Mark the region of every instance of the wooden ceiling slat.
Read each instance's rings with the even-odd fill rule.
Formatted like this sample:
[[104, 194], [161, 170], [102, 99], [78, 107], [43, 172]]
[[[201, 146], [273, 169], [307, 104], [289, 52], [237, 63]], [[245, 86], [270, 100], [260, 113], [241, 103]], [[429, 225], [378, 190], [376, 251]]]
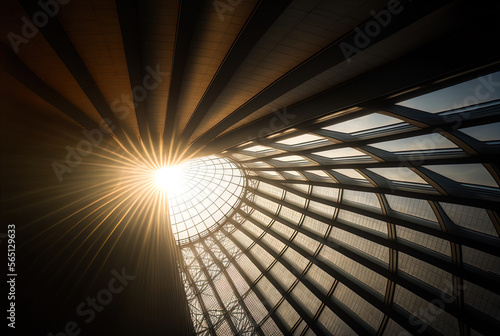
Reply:
[[[244, 119], [255, 111], [272, 102], [278, 98], [302, 84], [334, 66], [343, 62], [346, 60], [343, 50], [339, 47], [341, 43], [345, 43], [351, 46], [356, 46], [355, 40], [357, 35], [357, 31], [353, 31], [341, 39], [337, 40], [284, 75], [239, 107], [204, 134], [196, 139], [191, 145], [191, 152], [199, 149], [210, 141], [235, 124]], [[408, 26], [414, 22], [450, 2], [445, 0], [443, 1], [436, 1], [431, 4], [433, 5], [418, 3], [398, 14], [393, 16], [391, 24], [384, 29], [380, 34], [370, 39], [366, 46], [360, 47], [359, 52], [372, 46], [389, 36]], [[374, 17], [358, 28], [362, 30], [371, 22], [377, 22]], [[281, 58], [276, 56], [275, 63], [279, 64]], [[283, 54], [282, 58], [292, 57], [287, 54]]]
[[[121, 122], [114, 114], [97, 84], [63, 28], [55, 16], [49, 19], [46, 25], [39, 28], [41, 32], [46, 39], [71, 73], [103, 119], [107, 119], [114, 133], [120, 138], [126, 140], [126, 133]], [[29, 16], [32, 17], [39, 11], [38, 3], [27, 0], [21, 0], [19, 1]]]
[[202, 97], [181, 135], [180, 143], [187, 143], [197, 127], [203, 120], [206, 113], [224, 89], [229, 81], [242, 63], [255, 44], [290, 4], [290, 0], [272, 1], [271, 2], [261, 1], [254, 10], [248, 19], [243, 29], [239, 34], [230, 49]]

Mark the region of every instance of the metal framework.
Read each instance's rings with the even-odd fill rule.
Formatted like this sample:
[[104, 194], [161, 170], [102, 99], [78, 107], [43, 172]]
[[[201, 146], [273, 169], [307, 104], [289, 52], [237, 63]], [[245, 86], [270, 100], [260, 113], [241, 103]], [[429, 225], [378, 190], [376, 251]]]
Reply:
[[[280, 133], [228, 149], [221, 154], [235, 161], [246, 171], [248, 182], [247, 191], [237, 211], [219, 229], [201, 240], [182, 247], [183, 254], [196, 265], [186, 263], [184, 271], [188, 279], [204, 277], [202, 288], [211, 288], [205, 295], [196, 295], [197, 305], [204, 307], [204, 300], [218, 302], [218, 313], [203, 308], [203, 318], [211, 328], [195, 325], [198, 334], [263, 334], [332, 335], [339, 333], [367, 335], [422, 334], [430, 335], [487, 333], [500, 325], [495, 309], [500, 300], [498, 263], [500, 256], [498, 203], [500, 199], [497, 140], [484, 139], [468, 130], [480, 127], [486, 132], [497, 123], [500, 100], [486, 101], [436, 112], [405, 106], [412, 97], [424, 98], [435, 91], [467, 81], [471, 86], [497, 69], [490, 67], [488, 71], [481, 70], [475, 78], [469, 74], [402, 95], [397, 99], [391, 98], [381, 105], [379, 101], [327, 117], [312, 119]], [[393, 118], [396, 122], [352, 132], [333, 130], [339, 124], [368, 117], [374, 113]], [[460, 170], [467, 164], [473, 164], [490, 182], [486, 184]], [[235, 304], [248, 323], [235, 323]], [[187, 281], [186, 290], [200, 293], [200, 284]], [[251, 292], [260, 302], [259, 308], [245, 300]], [[226, 301], [220, 296], [232, 293], [234, 300]], [[217, 329], [225, 322], [230, 329]], [[433, 138], [434, 144], [420, 142]], [[445, 164], [448, 169], [435, 169]], [[394, 146], [380, 146], [392, 142]]]

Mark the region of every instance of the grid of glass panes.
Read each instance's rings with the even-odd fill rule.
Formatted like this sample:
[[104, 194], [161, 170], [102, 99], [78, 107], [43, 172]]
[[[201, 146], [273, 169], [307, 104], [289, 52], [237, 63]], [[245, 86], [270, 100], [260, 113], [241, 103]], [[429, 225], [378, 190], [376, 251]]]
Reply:
[[191, 241], [207, 233], [231, 214], [233, 209], [237, 206], [244, 189], [244, 178], [241, 171], [227, 159], [210, 156], [187, 161], [183, 166], [180, 187], [168, 192], [169, 207], [171, 222], [175, 238], [180, 243]]
[[[483, 202], [470, 207], [455, 202], [454, 197], [498, 202], [500, 195], [497, 180], [486, 162], [464, 163], [460, 160], [467, 156], [467, 145], [480, 145], [462, 136], [460, 132], [478, 141], [491, 152], [498, 153], [500, 123], [486, 123], [472, 127], [458, 127], [450, 132], [418, 132], [428, 114], [452, 116], [466, 110], [465, 119], [499, 112], [481, 111], [486, 104], [500, 106], [499, 96], [492, 94], [492, 101], [466, 102], [458, 107], [449, 102], [447, 109], [431, 110], [420, 106], [415, 124], [399, 116], [396, 110], [354, 115], [347, 121], [335, 122], [335, 118], [303, 132], [299, 129], [263, 146], [256, 141], [229, 151], [230, 155], [247, 170], [248, 191], [254, 197], [244, 201], [245, 207], [234, 212], [241, 220], [229, 222], [210, 239], [217, 239], [235, 257], [227, 267], [233, 273], [235, 266], [244, 280], [235, 285], [243, 297], [250, 291], [266, 304], [257, 310], [247, 307], [258, 325], [264, 316], [273, 327], [273, 334], [308, 334], [319, 330], [323, 334], [354, 334], [363, 331], [372, 334], [410, 334], [403, 329], [412, 330], [411, 319], [415, 315], [430, 333], [456, 334], [461, 323], [452, 309], [430, 304], [433, 295], [448, 300], [464, 300], [466, 310], [482, 321], [500, 318], [494, 307], [500, 303], [497, 287], [488, 282], [489, 278], [500, 274], [500, 257], [497, 252], [486, 253], [480, 245], [459, 244], [461, 253], [457, 256], [455, 243], [443, 231], [442, 225], [460, 231], [472, 240], [500, 243], [495, 209]], [[456, 260], [462, 262], [468, 267], [460, 270], [470, 275], [463, 279], [463, 293], [461, 299], [453, 293], [457, 275], [452, 274]], [[385, 302], [396, 308], [392, 312], [397, 321], [392, 320], [384, 327]], [[434, 158], [450, 158], [448, 165], [438, 163], [415, 165], [410, 163]], [[419, 315], [420, 311], [431, 309], [439, 318], [429, 321]], [[465, 83], [472, 89], [477, 88], [478, 79]], [[425, 94], [421, 99], [439, 99], [439, 95]], [[394, 281], [388, 278], [388, 269], [392, 269]], [[411, 108], [419, 109], [417, 98]], [[385, 161], [398, 163], [394, 165], [379, 164]], [[349, 316], [353, 316], [364, 323], [354, 322]], [[406, 101], [397, 105], [410, 108]], [[225, 292], [228, 288], [217, 288], [217, 292]], [[466, 87], [459, 83], [458, 91]], [[394, 242], [399, 247], [391, 251]], [[446, 193], [448, 187], [453, 198]]]

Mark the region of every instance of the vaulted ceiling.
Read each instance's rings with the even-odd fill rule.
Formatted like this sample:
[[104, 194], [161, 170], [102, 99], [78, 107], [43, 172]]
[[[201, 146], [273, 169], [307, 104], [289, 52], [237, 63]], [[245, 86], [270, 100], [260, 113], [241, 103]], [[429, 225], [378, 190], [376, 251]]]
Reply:
[[[115, 134], [121, 139], [162, 141], [172, 146], [182, 144], [182, 151], [212, 153], [236, 143], [215, 146], [239, 133], [238, 141], [254, 135], [248, 134], [250, 125], [280, 110], [303, 102], [309, 98], [352, 81], [405, 56], [426, 69], [407, 69], [427, 72], [420, 80], [428, 80], [438, 74], [431, 72], [441, 65], [446, 56], [431, 48], [424, 57], [417, 54], [418, 48], [430, 48], [429, 43], [441, 39], [451, 44], [449, 54], [454, 69], [442, 69], [449, 72], [460, 67], [458, 55], [465, 58], [466, 46], [444, 37], [460, 35], [460, 29], [471, 31], [466, 26], [486, 15], [475, 7], [451, 1], [419, 2], [390, 2], [390, 11], [375, 19], [376, 14], [387, 6], [387, 1], [200, 1], [66, 1], [52, 8], [58, 14], [50, 20], [38, 4], [28, 1], [4, 1], [2, 5], [2, 39], [5, 67], [5, 95], [11, 102], [22, 101], [48, 117], [55, 117], [77, 127], [95, 128], [102, 118], [106, 118], [116, 126]], [[401, 85], [417, 85], [420, 78], [403, 81], [392, 87], [386, 78], [374, 74], [353, 100], [341, 102], [348, 106], [404, 89]], [[307, 119], [309, 111], [301, 109], [302, 119]], [[482, 22], [485, 31], [492, 22]], [[30, 23], [33, 16], [40, 29]]]
[[[162, 335], [182, 312], [186, 292], [196, 333], [213, 335], [236, 334], [247, 327], [247, 334], [315, 334], [340, 332], [381, 335], [404, 329], [419, 332], [408, 311], [394, 304], [395, 288], [432, 300], [442, 290], [409, 278], [419, 276], [397, 264], [397, 253], [410, 255], [406, 265], [414, 265], [427, 258], [434, 268], [443, 268], [454, 281], [455, 301], [446, 304], [447, 323], [437, 322], [423, 332], [436, 335], [449, 329], [461, 335], [471, 335], [500, 324], [498, 319], [468, 307], [460, 287], [464, 279], [474, 282], [475, 289], [499, 293], [495, 286], [498, 254], [498, 182], [498, 143], [465, 136], [456, 129], [499, 123], [496, 105], [480, 105], [464, 112], [455, 107], [440, 114], [398, 103], [500, 70], [500, 7], [487, 1], [347, 0], [217, 0], [213, 1], [115, 0], [3, 0], [0, 5], [2, 222], [18, 224], [19, 264], [19, 321], [30, 332], [63, 330], [66, 323], [76, 318], [74, 307], [108, 283], [111, 269], [120, 271], [125, 264], [137, 278], [135, 287], [117, 296], [88, 329], [94, 335], [127, 334]], [[132, 179], [112, 166], [153, 162], [161, 166], [202, 158], [200, 162], [216, 161], [211, 154], [238, 164], [243, 176], [235, 208], [224, 228], [195, 243], [187, 239], [182, 249], [155, 237], [172, 234], [151, 224], [156, 213], [149, 205], [122, 195], [109, 199]], [[322, 262], [319, 250], [332, 248], [382, 275], [380, 295], [343, 270]], [[370, 146], [379, 141], [397, 141], [438, 133], [453, 143], [451, 152], [425, 152], [422, 160], [396, 148]], [[490, 227], [469, 236], [456, 217], [445, 215], [446, 204], [476, 207]], [[475, 183], [480, 177], [457, 181], [422, 165], [456, 165], [464, 163], [478, 164], [487, 173], [488, 183]], [[376, 114], [381, 118], [397, 118], [397, 130], [382, 123], [367, 137], [334, 126]], [[351, 234], [386, 248], [389, 261], [384, 267], [354, 248], [338, 246]], [[385, 238], [352, 224], [348, 212], [369, 217], [369, 223], [387, 222]], [[378, 309], [380, 321], [347, 299], [340, 303], [344, 285]], [[462, 260], [462, 247], [490, 255], [493, 261], [477, 270]], [[284, 213], [286, 206], [300, 214], [300, 226], [308, 220], [328, 228], [323, 232], [294, 227]], [[318, 266], [334, 281], [325, 293], [308, 278]], [[320, 155], [319, 150], [360, 150], [362, 161]], [[296, 298], [303, 285], [321, 300], [321, 307], [310, 316], [307, 298]], [[301, 250], [309, 263], [296, 273], [284, 254]], [[298, 279], [286, 290], [272, 268], [276, 263]], [[410, 181], [391, 180], [389, 170], [403, 167], [417, 175]], [[222, 300], [221, 288], [234, 292], [239, 310], [229, 311]], [[287, 239], [270, 227], [280, 220], [296, 231]], [[309, 257], [297, 237], [302, 235], [321, 247]], [[415, 230], [414, 242], [396, 243], [396, 226], [403, 236], [407, 229]], [[235, 293], [247, 285], [259, 304], [241, 303], [248, 297]], [[228, 271], [242, 275], [242, 281], [220, 285], [220, 278], [229, 278]], [[410, 217], [416, 203], [429, 219]], [[328, 216], [316, 209], [328, 206], [338, 210]], [[281, 298], [274, 303], [266, 290], [277, 290]], [[264, 255], [273, 257], [269, 268], [260, 265]], [[213, 311], [204, 295], [213, 289]], [[247, 316], [246, 325], [235, 323], [237, 314]], [[294, 138], [306, 135], [315, 139], [305, 144]], [[326, 188], [343, 190], [334, 200]], [[177, 262], [186, 287], [177, 279]], [[134, 184], [128, 191], [140, 192], [142, 187]], [[176, 284], [161, 287], [167, 277]], [[375, 211], [368, 202], [381, 203]], [[416, 243], [418, 233], [428, 238]], [[253, 255], [257, 247], [266, 253]], [[430, 248], [447, 250], [442, 255]], [[287, 245], [278, 253], [273, 247]], [[321, 172], [315, 175], [308, 164]]]

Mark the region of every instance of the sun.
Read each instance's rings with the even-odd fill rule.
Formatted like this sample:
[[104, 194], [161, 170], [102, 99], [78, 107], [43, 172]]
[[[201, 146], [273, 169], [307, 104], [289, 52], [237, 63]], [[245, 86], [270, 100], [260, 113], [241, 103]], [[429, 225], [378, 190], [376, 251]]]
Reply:
[[182, 185], [182, 181], [184, 170], [182, 165], [178, 165], [176, 166], [172, 166], [162, 167], [158, 169], [154, 172], [154, 180], [156, 185], [162, 189], [169, 191], [173, 191]]

